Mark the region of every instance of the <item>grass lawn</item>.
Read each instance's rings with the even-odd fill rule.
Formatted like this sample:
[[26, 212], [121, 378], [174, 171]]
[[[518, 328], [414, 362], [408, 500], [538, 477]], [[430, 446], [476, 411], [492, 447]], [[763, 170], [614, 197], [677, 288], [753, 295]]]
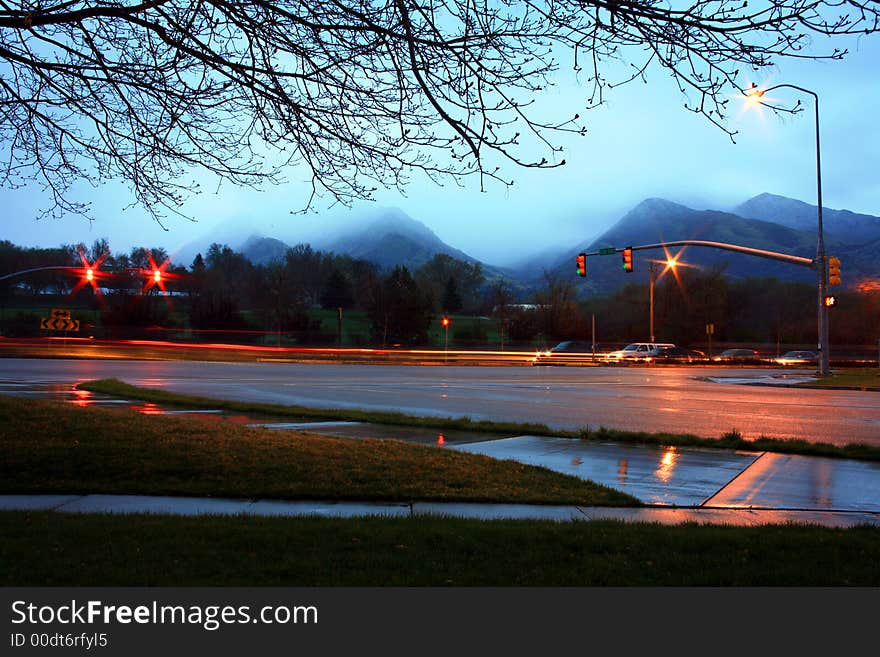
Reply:
[[320, 436], [298, 431], [283, 431], [247, 426], [214, 419], [143, 415], [119, 409], [80, 408], [64, 403], [0, 396], [0, 493], [84, 493], [182, 495], [252, 498], [410, 501], [417, 500], [506, 502], [633, 506], [638, 500], [610, 488], [543, 468], [461, 452], [391, 440], [361, 440]]
[[846, 530], [796, 526], [732, 527], [685, 525], [672, 527], [611, 522], [485, 521], [425, 517], [398, 519], [371, 518], [351, 520], [309, 518], [124, 516], [86, 515], [43, 512], [0, 512], [2, 586], [621, 586], [880, 586], [880, 528], [861, 527]]
[[[801, 526], [727, 527], [690, 525], [670, 526], [606, 522], [488, 521], [430, 517], [337, 519], [235, 516], [186, 517], [0, 511], [0, 580], [4, 586], [796, 586], [880, 586], [880, 528], [833, 529]], [[77, 407], [61, 403], [0, 396], [0, 492], [128, 493], [263, 498], [480, 501], [633, 505], [638, 501], [617, 491], [541, 468], [399, 441], [343, 439], [249, 427], [214, 419], [138, 415], [127, 410]]]
[[880, 368], [872, 367], [874, 368], [859, 368], [832, 370], [832, 376], [797, 384], [800, 387], [815, 387], [868, 388], [873, 388], [880, 389]]

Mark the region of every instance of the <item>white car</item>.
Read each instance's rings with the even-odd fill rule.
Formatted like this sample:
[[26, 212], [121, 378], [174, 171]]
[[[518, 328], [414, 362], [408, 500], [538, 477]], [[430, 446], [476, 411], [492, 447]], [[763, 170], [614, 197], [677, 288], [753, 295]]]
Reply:
[[621, 350], [611, 352], [605, 355], [605, 360], [618, 362], [627, 360], [634, 361], [647, 360], [650, 351], [656, 349], [675, 347], [673, 343], [633, 343], [628, 345]]

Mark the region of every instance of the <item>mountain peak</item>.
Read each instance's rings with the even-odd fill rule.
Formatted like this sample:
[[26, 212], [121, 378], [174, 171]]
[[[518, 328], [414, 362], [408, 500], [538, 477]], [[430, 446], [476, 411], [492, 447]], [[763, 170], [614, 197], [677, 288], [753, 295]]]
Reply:
[[[817, 228], [817, 206], [795, 199], [768, 193], [762, 193], [744, 202], [735, 208], [733, 212], [743, 217], [776, 223], [797, 230], [816, 232]], [[825, 236], [851, 242], [869, 242], [880, 238], [880, 218], [869, 215], [858, 214], [847, 210], [834, 210], [823, 205], [823, 225]]]
[[385, 268], [394, 264], [405, 264], [414, 269], [420, 266], [439, 253], [445, 253], [457, 259], [475, 263], [475, 259], [443, 242], [434, 232], [421, 222], [414, 219], [398, 208], [378, 208], [368, 213], [360, 215], [356, 219], [354, 228], [326, 244], [328, 250], [370, 260]]
[[650, 197], [645, 199], [635, 206], [631, 212], [653, 212], [674, 210], [687, 209], [685, 206], [659, 197]]

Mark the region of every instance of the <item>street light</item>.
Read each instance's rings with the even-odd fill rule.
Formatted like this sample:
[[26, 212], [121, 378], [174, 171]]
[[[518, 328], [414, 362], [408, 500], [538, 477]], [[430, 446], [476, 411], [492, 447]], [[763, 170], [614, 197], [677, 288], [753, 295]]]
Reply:
[[749, 101], [758, 104], [766, 104], [761, 100], [767, 92], [781, 88], [789, 88], [810, 95], [814, 99], [815, 119], [816, 166], [817, 188], [817, 214], [818, 224], [817, 247], [815, 265], [817, 271], [818, 295], [818, 346], [820, 354], [819, 371], [820, 376], [829, 376], [829, 348], [827, 307], [825, 301], [828, 281], [827, 276], [826, 257], [823, 226], [823, 217], [819, 123], [819, 102], [818, 95], [814, 92], [799, 86], [788, 84], [780, 84], [762, 90], [753, 84], [744, 94]]
[[649, 312], [650, 318], [650, 342], [655, 343], [654, 330], [654, 287], [656, 279], [656, 263], [650, 261], [649, 266], [649, 302], [650, 308]]

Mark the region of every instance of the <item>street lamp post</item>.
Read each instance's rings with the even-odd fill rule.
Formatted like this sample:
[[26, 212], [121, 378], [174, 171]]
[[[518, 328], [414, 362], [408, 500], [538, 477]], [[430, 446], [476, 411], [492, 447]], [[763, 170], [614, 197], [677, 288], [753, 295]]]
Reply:
[[650, 321], [650, 342], [655, 343], [654, 316], [654, 288], [657, 277], [657, 263], [653, 262], [649, 262], [649, 289]]
[[830, 375], [829, 363], [830, 357], [827, 308], [824, 302], [828, 284], [827, 271], [827, 259], [824, 240], [820, 144], [819, 121], [819, 99], [816, 93], [802, 87], [790, 84], [780, 84], [762, 90], [753, 85], [745, 94], [750, 97], [760, 98], [770, 91], [781, 88], [790, 88], [812, 96], [814, 101], [815, 115], [816, 178], [817, 182], [817, 248], [815, 262], [817, 277], [818, 298], [817, 302], [818, 312], [818, 346], [820, 359], [819, 364], [819, 374], [824, 377]]

